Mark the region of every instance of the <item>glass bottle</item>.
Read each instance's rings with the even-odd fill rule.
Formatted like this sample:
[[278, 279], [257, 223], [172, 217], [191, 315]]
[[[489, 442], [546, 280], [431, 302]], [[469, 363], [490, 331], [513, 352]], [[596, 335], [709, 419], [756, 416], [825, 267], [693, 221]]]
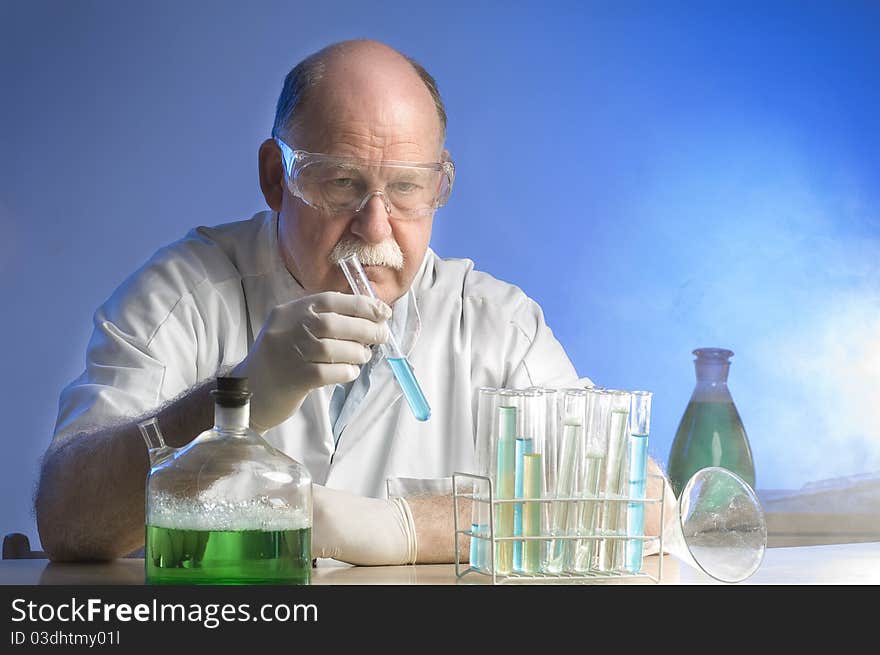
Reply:
[[311, 571], [312, 485], [307, 468], [272, 446], [249, 426], [250, 395], [246, 378], [219, 377], [213, 395], [215, 402], [215, 425], [181, 448], [167, 447], [155, 418], [138, 424], [148, 446], [151, 466], [146, 489], [145, 573], [148, 584], [309, 584]]
[[701, 348], [693, 351], [696, 376], [696, 384], [673, 441], [667, 464], [667, 473], [676, 497], [680, 496], [685, 485], [691, 476], [702, 468], [713, 466], [725, 468], [737, 474], [754, 488], [755, 472], [751, 450], [743, 424], [727, 385], [732, 351], [720, 348]]

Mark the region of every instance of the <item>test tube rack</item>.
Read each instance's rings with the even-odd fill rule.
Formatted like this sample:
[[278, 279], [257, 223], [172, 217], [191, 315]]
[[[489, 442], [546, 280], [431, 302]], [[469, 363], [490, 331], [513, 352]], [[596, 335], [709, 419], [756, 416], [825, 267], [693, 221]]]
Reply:
[[[662, 483], [660, 497], [633, 498], [621, 495], [608, 495], [582, 496], [562, 498], [553, 497], [531, 498], [494, 498], [492, 480], [488, 477], [456, 471], [453, 475], [455, 563], [456, 577], [459, 579], [471, 573], [490, 577], [493, 585], [516, 583], [556, 583], [583, 584], [600, 583], [628, 579], [640, 579], [659, 584], [663, 575], [663, 556], [659, 557], [656, 577], [645, 571], [635, 573], [624, 570], [601, 571], [593, 568], [581, 573], [565, 572], [555, 573], [542, 571], [526, 573], [513, 571], [509, 573], [497, 573], [497, 545], [506, 542], [537, 540], [544, 543], [560, 540], [595, 540], [597, 544], [603, 540], [640, 540], [644, 542], [658, 540], [659, 553], [663, 553], [663, 534], [638, 536], [602, 534], [584, 535], [563, 535], [543, 533], [535, 536], [497, 536], [495, 525], [496, 508], [504, 504], [551, 503], [582, 503], [587, 502], [608, 503], [660, 503], [660, 526], [664, 525], [664, 516], [666, 485]], [[489, 533], [474, 533], [470, 527], [462, 528], [459, 513], [459, 499], [468, 499], [475, 503], [489, 504]], [[459, 541], [460, 534], [486, 542], [485, 552], [489, 554], [487, 568], [476, 568], [471, 565], [463, 566]], [[468, 479], [472, 481], [470, 487], [472, 491], [478, 485], [488, 490], [488, 496], [460, 491]], [[648, 473], [648, 477], [663, 480], [662, 476]]]

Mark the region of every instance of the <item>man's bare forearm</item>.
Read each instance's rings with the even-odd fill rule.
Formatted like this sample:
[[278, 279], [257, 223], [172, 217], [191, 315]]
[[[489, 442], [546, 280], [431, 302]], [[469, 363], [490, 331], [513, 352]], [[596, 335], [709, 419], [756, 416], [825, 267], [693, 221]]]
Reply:
[[[137, 426], [138, 418], [115, 425], [77, 434], [50, 448], [43, 460], [35, 504], [37, 525], [43, 547], [53, 561], [106, 560], [126, 555], [144, 544], [145, 492], [149, 463], [146, 445]], [[208, 380], [166, 405], [157, 413], [162, 432], [169, 446], [182, 446], [213, 424], [213, 402], [209, 394], [214, 380]]]
[[[417, 564], [455, 563], [455, 537], [452, 494], [444, 496], [415, 496], [406, 498], [411, 510], [417, 538], [418, 550]], [[472, 502], [468, 499], [459, 498], [459, 529], [466, 529], [470, 527]], [[460, 563], [468, 563], [470, 537], [458, 535]]]

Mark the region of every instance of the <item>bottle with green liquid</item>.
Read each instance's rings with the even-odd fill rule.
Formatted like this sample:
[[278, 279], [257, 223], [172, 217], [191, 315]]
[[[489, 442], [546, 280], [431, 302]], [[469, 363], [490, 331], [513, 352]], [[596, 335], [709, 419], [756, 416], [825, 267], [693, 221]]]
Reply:
[[755, 484], [755, 472], [752, 454], [744, 426], [727, 385], [732, 351], [720, 348], [700, 348], [693, 351], [696, 376], [696, 384], [673, 441], [667, 464], [667, 473], [676, 497], [680, 495], [689, 478], [699, 470], [711, 466], [721, 467], [736, 473], [753, 488]]
[[151, 465], [146, 487], [145, 574], [147, 584], [209, 585], [303, 585], [311, 582], [312, 479], [304, 466], [273, 447], [249, 426], [249, 392], [246, 378], [219, 377], [213, 394], [215, 402], [214, 426], [180, 448], [167, 447], [155, 417], [138, 425], [147, 443]]

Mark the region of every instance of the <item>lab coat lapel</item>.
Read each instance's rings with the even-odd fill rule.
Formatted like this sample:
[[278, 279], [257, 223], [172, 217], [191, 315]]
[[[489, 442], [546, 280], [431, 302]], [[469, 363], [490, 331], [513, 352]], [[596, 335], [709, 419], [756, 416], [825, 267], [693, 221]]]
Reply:
[[[277, 213], [271, 212], [271, 218], [265, 221], [260, 241], [263, 250], [261, 256], [263, 275], [242, 279], [246, 293], [248, 317], [250, 322], [250, 330], [248, 348], [252, 346], [272, 310], [277, 306], [304, 296], [305, 291], [288, 271], [281, 258], [277, 238]], [[329, 403], [333, 385], [315, 389], [307, 395], [299, 412], [282, 424], [284, 432], [289, 430], [291, 434], [302, 434], [308, 444], [306, 451], [312, 454], [306, 464], [316, 481], [322, 481], [326, 478], [334, 448], [332, 429], [329, 424]]]
[[274, 307], [305, 295], [305, 291], [287, 270], [280, 255], [277, 237], [277, 213], [271, 212], [263, 223], [258, 240], [260, 251], [258, 257], [260, 274], [242, 278], [242, 284], [246, 298], [249, 323], [249, 349], [258, 335]]

